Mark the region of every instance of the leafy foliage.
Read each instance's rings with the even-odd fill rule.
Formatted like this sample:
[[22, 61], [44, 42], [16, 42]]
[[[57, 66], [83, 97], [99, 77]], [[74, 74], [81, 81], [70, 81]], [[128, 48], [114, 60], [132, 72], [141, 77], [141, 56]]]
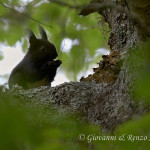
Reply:
[[44, 150], [63, 149], [86, 149], [88, 145], [87, 143], [78, 141], [78, 135], [82, 133], [86, 135], [90, 134], [99, 133], [99, 127], [92, 125], [82, 121], [76, 121], [76, 117], [66, 114], [64, 118], [60, 117], [58, 111], [54, 109], [50, 106], [35, 106], [31, 103], [27, 103], [22, 100], [15, 97], [10, 96], [0, 91], [0, 120], [1, 124], [0, 125], [0, 149], [10, 150], [11, 149], [19, 150], [28, 149]]

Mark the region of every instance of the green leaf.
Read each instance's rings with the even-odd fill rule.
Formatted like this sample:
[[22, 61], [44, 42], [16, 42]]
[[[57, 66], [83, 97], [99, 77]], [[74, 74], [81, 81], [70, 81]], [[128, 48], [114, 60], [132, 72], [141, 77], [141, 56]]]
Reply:
[[5, 16], [7, 12], [7, 10], [4, 6], [0, 5], [0, 16]]

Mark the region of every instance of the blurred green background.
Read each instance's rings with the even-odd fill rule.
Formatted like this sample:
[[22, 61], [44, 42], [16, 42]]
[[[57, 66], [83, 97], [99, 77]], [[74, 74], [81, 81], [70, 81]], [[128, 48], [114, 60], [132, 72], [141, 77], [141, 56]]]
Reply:
[[[83, 7], [88, 4], [89, 0], [63, 0], [59, 1], [37, 0], [31, 1], [33, 0], [2, 0], [0, 3], [0, 40], [1, 44], [5, 44], [11, 46], [15, 45], [16, 41], [21, 41], [24, 52], [26, 52], [28, 47], [28, 42], [25, 38], [25, 29], [29, 28], [39, 37], [38, 24], [44, 27], [47, 32], [49, 40], [56, 46], [59, 56], [63, 63], [61, 69], [70, 80], [77, 81], [77, 77], [81, 72], [83, 73], [89, 69], [89, 64], [95, 64], [101, 59], [101, 55], [98, 50], [100, 48], [105, 48], [110, 49], [107, 45], [107, 41], [109, 34], [109, 29], [107, 25], [102, 21], [101, 17], [98, 13], [92, 14], [86, 17], [80, 16], [78, 15]], [[68, 49], [64, 48], [68, 42], [68, 45], [70, 45]], [[2, 51], [0, 57], [2, 60]]]

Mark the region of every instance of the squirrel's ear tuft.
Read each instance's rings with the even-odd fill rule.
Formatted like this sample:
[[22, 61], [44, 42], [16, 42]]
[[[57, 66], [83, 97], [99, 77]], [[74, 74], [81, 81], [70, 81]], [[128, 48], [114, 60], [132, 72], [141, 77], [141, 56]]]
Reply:
[[26, 36], [28, 37], [30, 45], [31, 44], [33, 44], [37, 39], [35, 35], [32, 31], [33, 30], [27, 29], [26, 30]]
[[45, 31], [44, 28], [39, 25], [38, 25], [40, 33], [41, 39], [47, 40], [47, 36]]

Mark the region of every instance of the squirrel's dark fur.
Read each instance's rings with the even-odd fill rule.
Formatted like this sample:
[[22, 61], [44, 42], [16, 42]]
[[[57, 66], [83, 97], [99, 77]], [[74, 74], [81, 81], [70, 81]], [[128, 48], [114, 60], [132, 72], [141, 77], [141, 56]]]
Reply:
[[21, 86], [25, 89], [34, 88], [41, 86], [48, 85], [50, 85], [54, 78], [55, 77], [57, 68], [62, 64], [61, 60], [54, 60], [58, 55], [56, 49], [54, 45], [48, 41], [46, 33], [44, 29], [40, 26], [39, 25], [39, 29], [41, 37], [40, 39], [37, 39], [33, 32], [29, 29], [28, 28], [29, 42], [29, 48], [27, 53], [23, 59], [13, 70], [10, 75], [8, 83], [9, 83], [9, 87], [10, 87], [15, 84], [17, 84]]

